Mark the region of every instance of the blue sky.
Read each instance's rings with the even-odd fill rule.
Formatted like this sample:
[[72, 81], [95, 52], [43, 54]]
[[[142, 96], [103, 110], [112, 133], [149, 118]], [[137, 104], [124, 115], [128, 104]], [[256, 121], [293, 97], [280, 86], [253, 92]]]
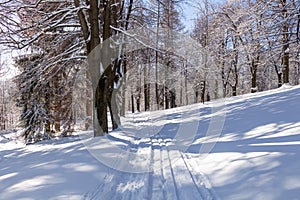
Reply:
[[[187, 30], [191, 30], [193, 28], [194, 20], [196, 19], [198, 11], [197, 6], [199, 6], [202, 1], [203, 0], [187, 0], [185, 4], [184, 2], [182, 6], [184, 18], [183, 22], [186, 27]], [[227, 0], [210, 0], [209, 3], [219, 3], [224, 2]]]
[[195, 17], [196, 19], [197, 13], [197, 9], [194, 7], [189, 3], [187, 4], [183, 4], [182, 9], [183, 9], [183, 13], [184, 17], [183, 22], [187, 30], [191, 30], [193, 27]]

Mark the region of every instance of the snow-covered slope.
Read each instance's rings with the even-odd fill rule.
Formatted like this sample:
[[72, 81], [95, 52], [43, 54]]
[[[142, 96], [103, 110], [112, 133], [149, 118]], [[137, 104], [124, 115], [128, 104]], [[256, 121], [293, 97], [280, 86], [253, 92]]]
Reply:
[[204, 104], [198, 104], [164, 111], [130, 114], [124, 119], [122, 129], [114, 132], [103, 138], [92, 138], [90, 132], [81, 132], [72, 137], [43, 142], [32, 145], [24, 146], [18, 137], [18, 133], [12, 133], [0, 134], [0, 199], [95, 199], [99, 200], [118, 199], [128, 200], [133, 199], [177, 199], [181, 200], [202, 199], [262, 199], [266, 200], [270, 199], [300, 199], [300, 87], [287, 87], [265, 92], [252, 94], [215, 101]]
[[214, 189], [221, 199], [260, 199], [264, 200], [271, 199], [291, 199], [296, 200], [300, 199], [300, 91], [300, 87], [295, 87], [291, 88], [287, 87], [284, 89], [279, 89], [259, 94], [247, 95], [228, 102], [226, 119], [221, 136], [218, 142], [208, 156], [201, 159], [201, 155], [194, 154], [197, 150], [199, 144], [205, 142], [205, 138], [200, 138], [194, 142], [189, 151], [190, 161], [196, 166], [200, 166], [196, 169], [205, 174], [209, 179]]

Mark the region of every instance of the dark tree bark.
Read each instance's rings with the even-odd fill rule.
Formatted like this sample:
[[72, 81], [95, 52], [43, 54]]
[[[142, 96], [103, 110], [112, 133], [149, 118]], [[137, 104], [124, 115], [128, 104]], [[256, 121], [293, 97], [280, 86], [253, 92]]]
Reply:
[[276, 74], [277, 74], [278, 82], [278, 88], [282, 86], [282, 74], [279, 70], [277, 65], [275, 64], [274, 63]]
[[238, 72], [238, 66], [239, 56], [237, 48], [236, 50], [237, 38], [233, 39], [235, 40], [234, 47], [234, 56], [233, 65], [233, 69], [234, 75], [233, 73], [234, 79], [234, 83], [231, 85], [232, 89], [232, 96], [237, 96], [237, 92], [238, 80], [239, 77]]
[[137, 97], [136, 102], [136, 107], [138, 112], [140, 112], [140, 99], [141, 98]]
[[199, 93], [197, 89], [195, 89], [195, 98], [194, 103], [198, 103], [199, 95]]
[[169, 90], [165, 85], [164, 87], [164, 91], [163, 95], [164, 93], [165, 105], [165, 109], [169, 109]]
[[252, 60], [250, 69], [251, 71], [251, 93], [253, 93], [257, 92], [257, 72], [259, 59], [259, 55], [255, 60]]
[[[98, 121], [103, 132], [95, 135], [103, 135], [104, 133], [108, 133], [107, 112], [107, 108], [108, 106], [111, 115], [112, 123], [112, 130], [117, 129], [120, 123], [119, 112], [116, 100], [116, 93], [114, 85], [121, 76], [120, 71], [122, 60], [122, 55], [117, 55], [119, 56], [111, 65], [107, 66], [101, 65], [105, 68], [104, 72], [100, 78], [98, 87], [96, 97], [99, 96], [96, 109], [97, 111]], [[122, 17], [124, 17], [123, 13], [124, 7], [124, 2], [118, 1], [105, 0], [101, 2], [102, 10], [102, 18], [103, 22], [102, 29], [102, 35], [103, 41], [107, 41], [113, 34], [119, 31], [113, 31], [112, 26], [117, 28], [123, 24], [119, 22]], [[127, 13], [125, 19], [125, 24], [124, 26], [125, 32], [128, 28], [129, 18], [133, 8], [133, 0], [130, 0]], [[111, 57], [110, 52], [104, 50], [101, 54], [101, 62], [106, 59]], [[119, 78], [117, 78], [117, 72], [120, 74]], [[97, 19], [97, 25], [99, 22]], [[110, 48], [110, 44], [109, 46], [106, 48]], [[97, 2], [97, 0], [93, 0]]]
[[51, 133], [51, 123], [50, 119], [52, 118], [50, 118], [51, 114], [50, 111], [52, 110], [51, 107], [51, 103], [52, 99], [51, 97], [52, 95], [50, 93], [50, 84], [49, 82], [46, 84], [47, 86], [44, 92], [45, 96], [45, 107], [48, 112], [47, 111], [47, 116], [45, 126], [45, 131], [47, 135], [50, 135]]
[[131, 110], [133, 114], [135, 112], [134, 105], [134, 96], [135, 95], [131, 94]]
[[205, 99], [205, 95], [206, 85], [205, 81], [201, 81], [200, 86], [201, 100], [201, 101], [204, 105]]
[[127, 61], [128, 60], [124, 59], [123, 60], [122, 70], [124, 74], [123, 75], [122, 82], [122, 86], [121, 95], [122, 101], [120, 115], [124, 117], [125, 115], [126, 105], [125, 107], [126, 97], [126, 92], [125, 88], [126, 88], [127, 69]]
[[[149, 111], [150, 107], [150, 84], [148, 80], [149, 76], [148, 77], [148, 72], [150, 69], [150, 67], [148, 71], [146, 67], [144, 67], [144, 101], [145, 111]], [[151, 62], [149, 61], [148, 61], [149, 63]]]
[[286, 0], [282, 0], [282, 4], [283, 10], [282, 9], [283, 24], [282, 31], [283, 43], [282, 54], [283, 52], [282, 59], [282, 65], [283, 83], [286, 84], [284, 83], [289, 83], [289, 31], [288, 33], [289, 25], [287, 19], [288, 18], [287, 14], [287, 10], [286, 6], [287, 4]]
[[176, 106], [176, 91], [173, 87], [173, 89], [171, 89], [170, 94], [170, 103], [171, 105], [170, 104], [171, 108], [175, 108]]

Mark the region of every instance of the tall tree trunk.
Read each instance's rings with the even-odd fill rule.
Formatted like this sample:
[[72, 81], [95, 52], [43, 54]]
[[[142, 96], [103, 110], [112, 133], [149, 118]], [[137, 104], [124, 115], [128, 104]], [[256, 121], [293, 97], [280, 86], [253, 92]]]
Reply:
[[[99, 13], [99, 9], [98, 0], [90, 0], [89, 18], [90, 28], [90, 39], [88, 42], [87, 46], [88, 52], [86, 53], [90, 54], [93, 50], [95, 48], [100, 44], [100, 34], [99, 21], [98, 23], [99, 17], [98, 18]], [[105, 102], [98, 102], [96, 101], [95, 104], [96, 108], [96, 112], [94, 118], [97, 116], [98, 121], [100, 126], [100, 130], [97, 125], [95, 128], [94, 135], [95, 136], [100, 136], [104, 135], [104, 133], [108, 132], [107, 119], [107, 106]], [[99, 100], [103, 100], [106, 98], [100, 93], [104, 91], [103, 90], [98, 83], [98, 88], [96, 89], [95, 100]], [[97, 69], [97, 66], [100, 66], [100, 61], [97, 55], [89, 62], [89, 65], [94, 65], [92, 66], [88, 66], [94, 68], [92, 69]], [[105, 86], [105, 81], [101, 80], [101, 78], [100, 78], [99, 82], [101, 86]], [[98, 97], [97, 94], [101, 96], [102, 97]], [[104, 111], [105, 109], [105, 114], [103, 115]]]
[[278, 88], [282, 86], [282, 72], [279, 70], [277, 65], [275, 63], [275, 70], [277, 75], [278, 81]]
[[250, 70], [251, 68], [251, 93], [253, 93], [257, 92], [257, 69], [258, 65], [257, 67], [259, 61], [259, 57], [258, 56], [256, 60], [252, 60]]
[[54, 127], [56, 132], [60, 132], [61, 131], [60, 126], [61, 117], [62, 109], [61, 111], [62, 105], [61, 94], [60, 89], [61, 91], [59, 82], [62, 77], [58, 76], [57, 75], [54, 79], [55, 96], [56, 96], [55, 100], [54, 121]]
[[139, 84], [137, 92], [136, 103], [136, 108], [139, 113], [141, 111], [140, 107], [141, 103], [140, 104], [141, 100], [142, 87], [141, 82], [142, 84], [142, 72], [140, 72], [139, 77]]
[[1, 107], [1, 111], [0, 120], [1, 130], [5, 130], [6, 128], [6, 123], [7, 117], [6, 108], [5, 93], [5, 88], [6, 88], [4, 84], [1, 90], [1, 96], [2, 100], [1, 105], [2, 103]]
[[237, 96], [237, 92], [238, 80], [239, 76], [238, 78], [238, 66], [239, 56], [237, 48], [236, 50], [237, 46], [236, 48], [237, 40], [238, 40], [237, 37], [235, 37], [234, 50], [235, 48], [234, 53], [235, 53], [234, 58], [233, 64], [234, 66], [234, 83], [232, 87], [233, 92], [232, 94], [233, 96]]
[[169, 91], [170, 93], [170, 106], [171, 108], [175, 108], [176, 106], [176, 92], [175, 88], [173, 88]]
[[[226, 96], [228, 81], [227, 77], [225, 73], [225, 60], [221, 58], [220, 63], [221, 72], [222, 84], [223, 98], [227, 97]], [[225, 54], [224, 50], [225, 50], [226, 43], [224, 42], [221, 43], [221, 48], [220, 52], [222, 52], [219, 54], [223, 55]]]
[[100, 128], [100, 130], [95, 130], [94, 136], [100, 136], [105, 134], [103, 133], [108, 133], [107, 111], [107, 92], [108, 94], [107, 87], [107, 81], [104, 74], [103, 74], [99, 80], [95, 95], [95, 103], [97, 120], [99, 124]]
[[195, 90], [195, 96], [194, 103], [198, 103], [199, 93], [197, 87]]
[[232, 87], [232, 96], [237, 96], [237, 85], [235, 83]]
[[138, 112], [140, 112], [140, 99], [141, 98], [137, 97], [136, 102], [136, 107]]
[[[159, 79], [158, 72], [159, 74], [158, 66], [158, 62], [159, 64], [158, 59], [159, 59], [158, 56], [158, 51], [155, 51], [155, 82], [156, 80], [155, 85], [155, 92], [156, 98], [157, 110], [161, 109], [160, 108], [160, 102], [159, 87], [158, 83]], [[160, 1], [158, 1], [157, 14], [157, 22], [156, 39], [156, 48], [158, 48], [159, 36], [160, 19]]]
[[188, 77], [186, 76], [188, 76], [187, 72], [188, 73], [186, 66], [187, 67], [186, 65], [188, 64], [186, 62], [184, 68], [185, 68], [184, 71], [185, 69], [184, 75], [185, 81], [184, 79], [185, 83], [185, 88], [186, 102], [185, 101], [186, 104], [184, 105], [189, 105], [188, 96], [188, 87], [187, 89], [188, 83], [188, 79], [187, 81]]
[[[150, 97], [149, 93], [150, 87], [149, 89], [148, 73], [147, 71], [149, 70], [150, 70], [150, 66], [149, 65], [149, 69], [147, 70], [147, 68], [145, 65], [144, 70], [144, 101], [145, 111], [148, 111], [150, 107]], [[149, 62], [148, 60], [149, 64], [150, 65], [150, 60]]]
[[165, 109], [169, 109], [169, 91], [168, 87], [164, 86], [164, 91], [165, 105]]
[[110, 75], [109, 89], [108, 98], [107, 100], [109, 109], [111, 115], [112, 127], [113, 130], [117, 129], [119, 127], [120, 121], [119, 111], [117, 103], [117, 89], [113, 87], [115, 83], [117, 84], [119, 80], [119, 78], [116, 73], [117, 73], [118, 69], [120, 69], [122, 61], [121, 59], [117, 59], [114, 63], [113, 65], [113, 69]]
[[282, 31], [283, 43], [282, 54], [283, 52], [282, 61], [282, 67], [283, 79], [283, 83], [289, 83], [289, 36], [288, 29], [289, 27], [287, 19], [288, 17], [287, 15], [286, 0], [282, 0], [282, 4], [283, 8], [282, 12], [283, 20], [283, 26]]
[[204, 105], [205, 100], [205, 96], [206, 86], [206, 82], [205, 81], [201, 81], [200, 86], [201, 97], [201, 101]]
[[60, 132], [61, 131], [60, 127], [61, 115], [61, 106], [62, 104], [60, 100], [59, 99], [56, 103], [55, 108], [55, 123], [54, 127], [55, 125], [55, 130], [56, 132]]
[[[180, 106], [183, 106], [183, 79], [181, 75], [180, 78]], [[182, 69], [181, 72], [182, 74]]]
[[135, 95], [131, 94], [131, 110], [133, 114], [135, 112], [134, 105], [134, 96]]
[[125, 91], [126, 87], [127, 69], [127, 61], [125, 58], [123, 61], [123, 66], [122, 64], [123, 70], [122, 68], [123, 73], [122, 84], [121, 99], [122, 97], [121, 108], [120, 115], [124, 117], [125, 116], [126, 104], [125, 106], [126, 102], [126, 89]]
[[47, 84], [47, 88], [45, 92], [45, 106], [48, 112], [47, 115], [48, 113], [48, 119], [46, 119], [45, 128], [46, 135], [50, 136], [51, 132], [51, 114], [50, 112], [52, 111], [51, 107], [51, 103], [52, 99], [50, 93], [51, 88], [49, 87], [51, 87], [49, 81]]

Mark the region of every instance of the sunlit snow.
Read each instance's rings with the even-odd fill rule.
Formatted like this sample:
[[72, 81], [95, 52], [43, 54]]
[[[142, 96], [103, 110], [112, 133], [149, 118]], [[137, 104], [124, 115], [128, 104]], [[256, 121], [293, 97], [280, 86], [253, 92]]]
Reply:
[[[300, 199], [300, 125], [299, 119], [300, 103], [300, 87], [285, 86], [275, 90], [229, 98], [225, 100], [225, 106], [213, 113], [213, 108], [220, 107], [220, 100], [162, 111], [131, 114], [123, 122], [123, 127], [105, 137], [91, 138], [92, 132], [76, 132], [74, 136], [61, 139], [55, 139], [25, 146], [18, 133], [0, 133], [0, 199], [12, 200], [19, 199], [95, 199], [99, 200], [116, 199], [128, 200], [133, 199], [178, 199], [182, 200], [201, 199], [238, 199], [261, 199], [265, 200]], [[193, 136], [192, 140], [177, 135], [179, 128], [191, 122], [197, 122], [196, 134], [186, 133], [187, 138]], [[211, 122], [222, 128], [220, 134], [208, 135], [208, 130], [215, 131], [219, 130], [214, 126], [210, 126]], [[218, 123], [218, 117], [225, 114], [225, 121]], [[99, 150], [103, 153], [100, 157], [93, 155]], [[110, 159], [112, 162], [102, 163], [100, 159]], [[180, 142], [185, 142], [186, 149], [182, 150]], [[213, 148], [203, 151], [203, 146], [208, 146]], [[141, 173], [130, 173], [135, 171], [139, 169]], [[127, 171], [121, 171], [115, 169], [123, 169]], [[217, 121], [212, 122], [213, 118]]]

